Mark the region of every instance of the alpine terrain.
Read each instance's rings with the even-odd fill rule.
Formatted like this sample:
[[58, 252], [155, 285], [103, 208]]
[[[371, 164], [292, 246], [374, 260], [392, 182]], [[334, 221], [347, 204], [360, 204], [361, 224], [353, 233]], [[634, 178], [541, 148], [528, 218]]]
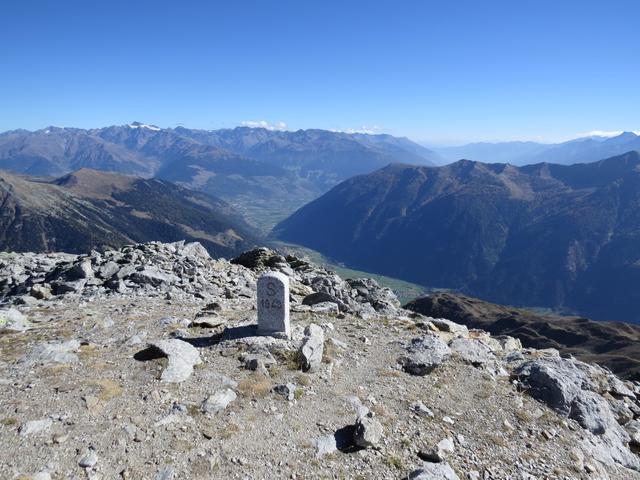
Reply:
[[486, 164], [463, 160], [447, 166], [434, 168], [404, 165], [391, 165], [373, 173], [349, 179], [301, 209], [276, 227], [278, 238], [317, 250], [354, 268], [380, 273], [432, 287], [455, 289], [498, 303], [555, 308], [602, 320], [640, 321], [640, 203], [640, 153], [630, 153], [591, 163], [566, 166], [545, 163], [521, 167], [504, 164]]
[[185, 239], [200, 241], [212, 254], [229, 257], [256, 243], [256, 233], [226, 202], [217, 198], [189, 190], [162, 180], [141, 178], [97, 171], [84, 168], [53, 180], [22, 176], [0, 172], [0, 251], [37, 252], [61, 251], [75, 253], [151, 240], [174, 241]]
[[0, 169], [31, 175], [57, 176], [84, 168], [150, 177], [155, 176], [200, 191], [220, 197], [229, 202], [264, 232], [293, 211], [322, 194], [338, 183], [354, 175], [370, 172], [393, 162], [404, 162], [431, 166], [437, 154], [407, 139], [383, 135], [352, 134], [322, 130], [275, 131], [262, 128], [241, 127], [221, 130], [195, 130], [179, 127], [171, 130], [136, 122], [128, 125], [91, 129], [51, 127], [35, 131], [17, 130], [0, 133]]
[[[0, 477], [9, 479], [108, 478], [137, 479], [271, 478], [482, 479], [531, 479], [535, 478], [631, 480], [640, 478], [640, 383], [621, 379], [605, 368], [583, 362], [555, 349], [526, 348], [514, 337], [489, 334], [443, 318], [434, 318], [400, 308], [394, 293], [367, 279], [344, 279], [299, 257], [284, 257], [264, 247], [248, 251], [229, 261], [212, 258], [199, 243], [150, 243], [79, 255], [1, 253], [0, 368]], [[256, 336], [256, 280], [265, 271], [278, 272], [290, 285], [291, 338]]]

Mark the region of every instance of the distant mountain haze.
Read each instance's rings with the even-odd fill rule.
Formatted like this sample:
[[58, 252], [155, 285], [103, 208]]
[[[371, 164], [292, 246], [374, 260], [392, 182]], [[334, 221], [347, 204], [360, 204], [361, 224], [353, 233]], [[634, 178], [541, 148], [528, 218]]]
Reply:
[[595, 319], [640, 321], [640, 197], [640, 153], [630, 153], [593, 163], [568, 166], [544, 164], [516, 167], [504, 164], [485, 164], [466, 160], [435, 168], [404, 165], [391, 165], [375, 172], [349, 179], [295, 213], [275, 228], [278, 238], [315, 249], [354, 268], [376, 272], [430, 286], [457, 289], [495, 302], [528, 306], [542, 306], [578, 312]]
[[255, 244], [258, 240], [254, 231], [225, 201], [160, 180], [135, 177], [86, 169], [82, 169], [51, 181], [0, 172], [0, 250], [27, 252], [57, 252], [84, 253], [90, 250], [148, 241], [176, 241], [183, 240], [198, 241], [214, 255], [229, 257]]
[[233, 129], [208, 131], [183, 128], [167, 129], [136, 122], [129, 125], [90, 129], [50, 127], [37, 131], [15, 130], [0, 134], [0, 169], [30, 175], [57, 176], [82, 168], [87, 168], [150, 177], [155, 176], [221, 197], [230, 202], [256, 224], [268, 230], [278, 221], [340, 182], [354, 175], [370, 172], [393, 162], [405, 162], [422, 165], [432, 165], [439, 155], [407, 139], [383, 135], [350, 134], [323, 130], [273, 131], [262, 128], [241, 127]]
[[627, 152], [640, 150], [640, 136], [635, 132], [625, 132], [612, 137], [592, 136], [580, 138], [557, 144], [547, 144], [532, 142], [520, 142], [516, 141], [491, 143], [483, 142], [454, 147], [434, 147], [433, 150], [449, 162], [466, 159], [491, 163], [507, 163], [518, 166], [539, 163], [553, 163], [567, 165], [578, 163], [588, 163], [623, 154]]

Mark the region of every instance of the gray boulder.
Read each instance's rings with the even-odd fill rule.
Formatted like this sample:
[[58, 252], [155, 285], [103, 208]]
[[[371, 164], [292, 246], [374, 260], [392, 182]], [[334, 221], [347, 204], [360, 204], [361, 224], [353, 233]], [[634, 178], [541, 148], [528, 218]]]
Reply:
[[457, 323], [447, 319], [439, 318], [429, 318], [429, 321], [441, 331], [449, 332], [457, 335], [464, 336], [468, 336], [469, 332], [467, 326]]
[[342, 301], [333, 295], [325, 292], [316, 292], [311, 294], [304, 297], [303, 302], [302, 300], [303, 305], [313, 306], [319, 304], [332, 303], [338, 306], [339, 310], [344, 311], [348, 311], [349, 309]]
[[579, 395], [582, 390], [592, 390], [594, 386], [582, 369], [578, 368], [573, 360], [556, 357], [550, 357], [533, 360], [523, 363], [514, 370], [513, 375], [525, 385], [529, 394], [535, 398], [545, 403], [567, 417], [570, 413], [574, 399]]
[[450, 348], [441, 340], [438, 337], [432, 336], [413, 338], [407, 349], [408, 353], [401, 360], [405, 371], [413, 375], [423, 376], [429, 373], [446, 360], [451, 354]]
[[353, 437], [353, 440], [356, 445], [363, 448], [367, 448], [376, 447], [382, 439], [383, 433], [383, 428], [379, 421], [375, 419], [372, 412], [367, 412], [367, 413], [358, 417], [356, 421]]
[[478, 366], [486, 363], [492, 359], [495, 358], [491, 349], [479, 341], [469, 338], [456, 338], [448, 344], [453, 353], [464, 361], [473, 365]]
[[158, 350], [163, 354], [168, 357], [168, 365], [163, 372], [161, 376], [161, 381], [171, 383], [177, 383], [187, 380], [192, 373], [194, 365], [201, 364], [200, 354], [198, 350], [190, 344], [178, 339], [170, 339], [168, 340], [162, 340], [150, 343], [150, 347]]

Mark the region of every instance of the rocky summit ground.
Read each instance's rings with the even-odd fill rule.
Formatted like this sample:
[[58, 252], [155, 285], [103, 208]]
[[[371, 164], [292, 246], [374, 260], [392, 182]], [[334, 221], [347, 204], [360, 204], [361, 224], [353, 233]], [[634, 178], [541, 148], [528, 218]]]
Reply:
[[[217, 478], [262, 479], [284, 478], [423, 479], [640, 479], [640, 402], [640, 385], [552, 350], [525, 349], [514, 337], [496, 337], [446, 320], [426, 317], [401, 309], [393, 293], [370, 280], [346, 280], [303, 260], [259, 248], [230, 261], [212, 259], [199, 244], [150, 243], [81, 256], [61, 254], [0, 254], [0, 294], [4, 298], [0, 318], [0, 479], [194, 479]], [[292, 340], [256, 336], [255, 283], [261, 271], [277, 270], [291, 277]]]

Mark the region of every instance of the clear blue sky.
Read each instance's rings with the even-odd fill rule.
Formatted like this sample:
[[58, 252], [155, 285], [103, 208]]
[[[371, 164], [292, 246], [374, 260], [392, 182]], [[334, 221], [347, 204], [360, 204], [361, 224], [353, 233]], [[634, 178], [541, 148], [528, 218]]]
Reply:
[[202, 128], [232, 127], [247, 121], [285, 122], [289, 128], [359, 129], [365, 126], [427, 142], [456, 142], [468, 140], [525, 138], [552, 141], [594, 130], [640, 130], [640, 0], [592, 1], [588, 0], [358, 1], [125, 1], [7, 0], [0, 5], [0, 130], [19, 128], [37, 129], [49, 125], [89, 127], [122, 124], [137, 120], [165, 127], [181, 125]]

